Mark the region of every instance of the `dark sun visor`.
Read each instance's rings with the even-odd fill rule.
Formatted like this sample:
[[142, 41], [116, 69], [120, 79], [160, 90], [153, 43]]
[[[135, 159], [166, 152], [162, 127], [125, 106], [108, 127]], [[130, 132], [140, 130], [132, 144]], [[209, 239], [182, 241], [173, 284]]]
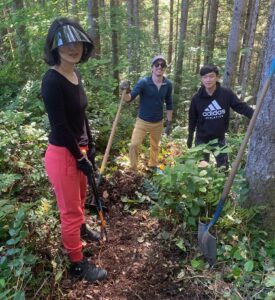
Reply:
[[87, 34], [82, 32], [74, 27], [70, 25], [64, 25], [58, 29], [54, 37], [51, 50], [55, 49], [56, 48], [70, 43], [79, 42], [83, 42], [88, 43], [92, 45], [93, 44], [91, 40]]

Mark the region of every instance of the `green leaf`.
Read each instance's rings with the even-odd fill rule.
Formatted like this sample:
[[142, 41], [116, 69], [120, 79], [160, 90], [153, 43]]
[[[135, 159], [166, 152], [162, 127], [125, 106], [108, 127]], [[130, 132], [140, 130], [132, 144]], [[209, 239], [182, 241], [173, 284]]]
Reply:
[[5, 286], [5, 279], [4, 278], [0, 278], [0, 287], [4, 288]]
[[185, 252], [186, 250], [186, 246], [185, 248], [184, 241], [183, 240], [179, 240], [176, 244], [176, 246], [180, 249]]
[[55, 276], [55, 283], [59, 282], [61, 279], [63, 274], [63, 270], [59, 270]]
[[201, 172], [200, 170], [199, 176], [203, 177], [203, 176], [207, 175], [207, 171], [206, 170], [202, 170]]
[[201, 187], [200, 186], [199, 191], [205, 193], [207, 191], [206, 187]]
[[203, 268], [204, 264], [203, 260], [199, 259], [198, 260], [194, 259], [191, 261], [191, 264], [193, 268], [193, 269], [200, 270]]
[[250, 260], [246, 262], [244, 266], [244, 268], [246, 272], [251, 272], [253, 270], [254, 266], [254, 262], [251, 260]]
[[232, 273], [234, 277], [239, 277], [241, 274], [242, 273], [240, 268], [239, 267], [235, 267], [234, 269], [233, 267]]
[[13, 300], [25, 300], [25, 292], [23, 291], [17, 291], [14, 295], [14, 296]]
[[193, 216], [197, 216], [200, 212], [200, 208], [198, 206], [194, 205], [194, 207], [193, 205], [191, 209], [191, 213]]
[[267, 276], [265, 280], [265, 286], [268, 287], [275, 287], [275, 274], [273, 275], [274, 274]]
[[194, 217], [190, 217], [190, 215], [187, 219], [187, 223], [190, 225], [196, 226], [196, 222]]

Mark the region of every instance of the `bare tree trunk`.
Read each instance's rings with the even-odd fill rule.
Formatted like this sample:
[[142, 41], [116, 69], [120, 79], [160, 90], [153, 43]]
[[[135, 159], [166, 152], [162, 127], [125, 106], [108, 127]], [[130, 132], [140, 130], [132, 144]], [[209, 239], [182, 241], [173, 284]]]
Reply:
[[249, 75], [249, 71], [251, 60], [253, 44], [254, 44], [254, 40], [258, 16], [259, 8], [259, 0], [255, 0], [253, 4], [252, 13], [250, 14], [251, 18], [250, 17], [249, 31], [248, 36], [249, 34], [247, 45], [247, 51], [244, 57], [243, 75], [241, 83], [241, 88], [242, 86], [241, 93], [241, 99], [243, 100], [245, 96], [247, 88], [247, 84]]
[[99, 21], [99, 15], [98, 4], [98, 0], [88, 0], [88, 15], [89, 29], [89, 33], [91, 36], [93, 40], [95, 49], [94, 47], [93, 57], [99, 59], [101, 55], [101, 44], [100, 40]]
[[[249, 35], [249, 27], [251, 23], [251, 15], [255, 0], [248, 0], [247, 11], [245, 19], [244, 33], [243, 36], [242, 45], [241, 47], [244, 52], [247, 47]], [[240, 59], [239, 74], [238, 83], [241, 84], [243, 74], [244, 60], [245, 56], [245, 52], [241, 53]]]
[[181, 14], [180, 33], [178, 45], [178, 52], [177, 63], [175, 72], [174, 89], [174, 114], [176, 118], [177, 112], [177, 108], [179, 99], [180, 91], [182, 80], [183, 60], [184, 54], [184, 47], [186, 35], [187, 28], [188, 8], [189, 4], [189, 0], [182, 0], [181, 5]]
[[198, 48], [196, 58], [196, 68], [195, 73], [198, 74], [200, 69], [201, 59], [201, 55], [202, 39], [202, 35], [204, 19], [204, 14], [205, 0], [201, 0], [201, 16], [199, 28], [198, 35], [198, 42], [197, 46]]
[[234, 87], [235, 79], [240, 50], [241, 33], [241, 29], [242, 19], [245, 11], [246, 5], [247, 0], [235, 0], [234, 4], [231, 29], [228, 41], [227, 57], [226, 62], [224, 75], [223, 80], [223, 84], [225, 87], [232, 88]]
[[209, 23], [209, 18], [211, 6], [211, 0], [208, 0], [206, 15], [205, 28], [205, 32], [204, 49], [204, 64], [207, 64], [207, 54], [209, 50], [208, 49], [208, 44], [207, 39], [208, 35]]
[[110, 3], [110, 19], [112, 34], [112, 61], [113, 77], [117, 82], [117, 87], [115, 91], [115, 94], [118, 98], [119, 94], [118, 84], [119, 82], [119, 72], [117, 68], [118, 67], [119, 59], [118, 37], [117, 26], [117, 16], [116, 11], [118, 7], [118, 0], [111, 0]]
[[204, 59], [205, 64], [207, 64], [212, 63], [213, 59], [213, 55], [215, 39], [216, 28], [217, 20], [217, 16], [218, 10], [219, 0], [209, 0], [210, 4], [210, 8], [208, 24], [207, 34], [205, 42], [206, 44], [205, 61]]
[[[12, 58], [15, 59], [15, 56], [16, 46], [14, 42], [11, 38], [12, 34], [12, 32], [11, 28], [7, 27], [6, 29], [7, 33], [7, 38], [9, 42], [10, 48], [10, 50], [12, 54]], [[8, 18], [9, 10], [5, 8], [3, 10], [3, 14], [5, 18]]]
[[177, 0], [176, 15], [176, 24], [175, 29], [176, 27], [175, 34], [175, 46], [174, 63], [176, 69], [177, 59], [178, 43], [178, 33], [179, 29], [178, 31], [179, 25], [178, 27], [179, 22], [179, 18], [180, 6], [180, 0]]
[[[247, 203], [248, 206], [259, 205], [257, 204], [265, 205], [266, 208], [262, 215], [261, 225], [265, 230], [269, 232], [271, 238], [275, 238], [275, 228], [274, 224], [275, 216], [275, 161], [275, 122], [274, 124], [275, 106], [274, 98], [275, 92], [275, 86], [274, 75], [268, 90], [261, 110], [257, 119], [256, 125], [250, 141], [249, 151], [246, 169], [246, 175], [249, 185], [249, 197]], [[265, 43], [269, 47], [265, 47], [263, 72], [261, 77], [260, 90], [262, 90], [264, 84], [267, 79], [269, 69], [271, 64], [272, 58], [274, 59], [275, 47], [275, 41], [274, 37], [275, 27], [275, 0], [271, 0], [270, 15], [268, 22], [268, 28], [267, 39]]]
[[[27, 41], [25, 38], [25, 34], [26, 26], [21, 23], [22, 24], [16, 25], [15, 29], [16, 33], [16, 41], [17, 53], [21, 63], [25, 63], [24, 62], [26, 59], [27, 48]], [[23, 9], [24, 5], [23, 0], [14, 0], [13, 3], [13, 10], [15, 13], [22, 9]]]
[[174, 0], [170, 0], [170, 4], [169, 19], [169, 42], [168, 46], [167, 61], [168, 66], [167, 71], [167, 73], [170, 73], [171, 69], [172, 60], [173, 44], [173, 27], [174, 9]]
[[159, 32], [159, 0], [153, 0], [154, 14], [154, 25], [153, 36], [154, 44], [153, 48], [154, 48], [156, 53], [161, 53], [160, 37]]
[[76, 20], [80, 19], [78, 17], [78, 15], [77, 0], [72, 0], [72, 12], [73, 16]]

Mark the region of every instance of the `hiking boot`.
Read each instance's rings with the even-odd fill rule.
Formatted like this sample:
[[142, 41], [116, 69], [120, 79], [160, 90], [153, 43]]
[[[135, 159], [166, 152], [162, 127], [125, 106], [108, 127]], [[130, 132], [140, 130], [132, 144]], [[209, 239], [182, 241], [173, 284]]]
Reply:
[[90, 264], [87, 259], [88, 258], [83, 258], [80, 262], [72, 263], [69, 270], [71, 275], [76, 278], [85, 280], [89, 282], [92, 282], [104, 280], [107, 276], [107, 272], [105, 269], [96, 267], [94, 264]]
[[81, 238], [87, 242], [95, 241], [99, 241], [101, 238], [100, 233], [92, 229], [85, 223], [81, 225], [80, 234]]

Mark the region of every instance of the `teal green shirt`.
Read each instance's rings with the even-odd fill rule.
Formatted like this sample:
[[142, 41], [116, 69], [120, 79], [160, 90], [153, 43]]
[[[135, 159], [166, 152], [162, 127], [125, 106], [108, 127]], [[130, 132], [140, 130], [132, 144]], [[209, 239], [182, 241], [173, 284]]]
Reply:
[[140, 98], [140, 104], [139, 108], [138, 117], [143, 120], [149, 122], [158, 122], [163, 119], [163, 115], [164, 103], [166, 104], [166, 110], [173, 110], [172, 93], [172, 83], [168, 79], [164, 77], [162, 84], [159, 90], [153, 81], [151, 76], [140, 79], [136, 84], [131, 92], [131, 100], [134, 100], [139, 94]]

